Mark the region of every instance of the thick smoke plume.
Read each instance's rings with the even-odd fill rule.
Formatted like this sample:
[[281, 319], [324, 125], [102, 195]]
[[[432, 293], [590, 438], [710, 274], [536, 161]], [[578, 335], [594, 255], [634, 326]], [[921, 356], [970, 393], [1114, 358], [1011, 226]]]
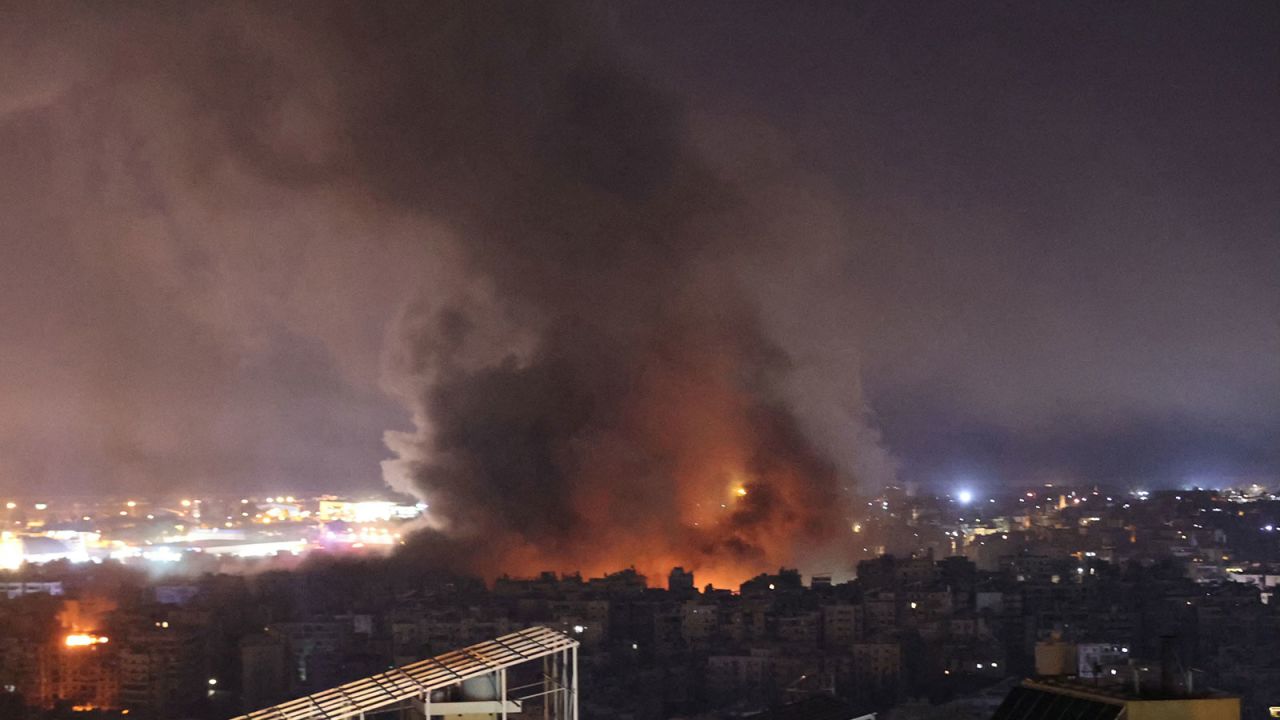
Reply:
[[[426, 498], [434, 522], [409, 549], [465, 569], [491, 574], [552, 569], [597, 572], [631, 564], [652, 575], [680, 563], [715, 581], [731, 581], [782, 564], [810, 560], [831, 571], [847, 529], [840, 473], [810, 441], [788, 400], [789, 355], [772, 339], [745, 283], [779, 248], [761, 228], [777, 221], [744, 179], [762, 171], [742, 164], [707, 158], [682, 103], [627, 68], [607, 46], [608, 12], [556, 3], [441, 2], [269, 3], [81, 11], [100, 56], [85, 86], [142, 88], [122, 117], [142, 106], [165, 144], [165, 176], [218, 210], [253, 204], [253, 188], [234, 196], [218, 184], [228, 161], [259, 183], [343, 209], [344, 217], [391, 218], [421, 234], [435, 261], [389, 338], [388, 384], [411, 408], [416, 430], [388, 434], [397, 457], [384, 467], [388, 483]], [[769, 157], [755, 148], [741, 148], [743, 157]]]
[[356, 136], [356, 157], [378, 159], [366, 167], [387, 198], [438, 214], [456, 231], [483, 294], [413, 311], [406, 319], [400, 366], [411, 381], [420, 432], [391, 439], [402, 459], [388, 467], [393, 481], [408, 481], [430, 501], [444, 536], [460, 539], [467, 564], [493, 572], [546, 568], [600, 570], [631, 562], [649, 573], [682, 563], [722, 580], [795, 560], [839, 535], [844, 523], [835, 469], [807, 441], [781, 393], [788, 357], [763, 331], [756, 312], [736, 285], [733, 256], [753, 252], [752, 214], [733, 183], [711, 171], [689, 144], [685, 117], [676, 103], [618, 66], [571, 20], [546, 7], [525, 8], [520, 18], [471, 6], [440, 33], [438, 15], [371, 23], [369, 45], [379, 47], [376, 66], [412, 69], [387, 94], [366, 104], [373, 134]]
[[379, 4], [335, 7], [320, 20], [321, 37], [337, 77], [350, 76], [325, 100], [337, 108], [333, 148], [318, 159], [280, 151], [278, 142], [252, 142], [255, 113], [227, 104], [256, 165], [281, 181], [341, 174], [388, 206], [428, 215], [448, 228], [459, 244], [465, 280], [454, 294], [433, 293], [406, 313], [392, 354], [395, 384], [412, 402], [418, 431], [389, 438], [400, 459], [387, 464], [389, 481], [426, 497], [437, 524], [414, 548], [485, 573], [580, 569], [593, 573], [631, 563], [651, 574], [681, 563], [720, 581], [797, 560], [841, 534], [844, 524], [836, 471], [806, 440], [781, 391], [788, 357], [768, 336], [736, 281], [734, 257], [753, 252], [752, 214], [734, 183], [714, 173], [691, 147], [686, 119], [678, 103], [623, 68], [595, 40], [599, 18], [569, 13], [562, 6], [429, 3], [397, 7]]

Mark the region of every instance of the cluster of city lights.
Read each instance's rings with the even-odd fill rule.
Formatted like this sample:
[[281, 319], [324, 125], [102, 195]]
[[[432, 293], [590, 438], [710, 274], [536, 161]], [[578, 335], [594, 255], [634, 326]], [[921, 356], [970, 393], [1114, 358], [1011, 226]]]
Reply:
[[[73, 516], [85, 523], [102, 522], [87, 529], [51, 529], [48, 523], [69, 519], [45, 516], [9, 518], [14, 529], [0, 531], [0, 570], [16, 570], [25, 565], [64, 561], [72, 563], [132, 562], [141, 561], [160, 566], [173, 566], [192, 558], [271, 558], [279, 556], [297, 556], [316, 548], [340, 546], [346, 550], [402, 544], [401, 524], [421, 517], [428, 510], [425, 503], [405, 504], [390, 500], [352, 501], [333, 496], [300, 499], [290, 495], [272, 495], [264, 503], [241, 497], [235, 511], [218, 518], [201, 519], [216, 502], [191, 498], [174, 501], [171, 522], [145, 510], [160, 506], [148, 499], [113, 500], [91, 507], [89, 514], [77, 508]], [[11, 510], [28, 507], [46, 511], [51, 505], [43, 502], [32, 505], [10, 501], [5, 505]], [[124, 536], [117, 536], [116, 516], [127, 517]], [[155, 525], [140, 524], [142, 514]], [[137, 528], [147, 533], [139, 538]]]

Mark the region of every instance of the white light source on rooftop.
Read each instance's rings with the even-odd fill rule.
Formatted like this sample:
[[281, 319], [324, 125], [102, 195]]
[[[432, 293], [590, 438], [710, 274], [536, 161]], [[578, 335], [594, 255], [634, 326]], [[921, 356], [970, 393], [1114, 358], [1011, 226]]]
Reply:
[[972, 491], [966, 489], [962, 489], [957, 492], [956, 497], [959, 503], [967, 505], [972, 502], [974, 498]]

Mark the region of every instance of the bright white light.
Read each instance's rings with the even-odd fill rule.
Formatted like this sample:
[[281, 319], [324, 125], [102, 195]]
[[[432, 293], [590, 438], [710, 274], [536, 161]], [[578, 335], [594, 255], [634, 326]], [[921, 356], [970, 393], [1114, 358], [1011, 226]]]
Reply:
[[24, 547], [22, 539], [9, 532], [2, 532], [0, 536], [0, 569], [9, 570], [16, 570], [24, 564]]
[[972, 502], [974, 498], [972, 491], [967, 489], [963, 489], [958, 491], [956, 496], [958, 501], [962, 504], [966, 505]]
[[144, 560], [157, 563], [174, 563], [179, 562], [183, 559], [182, 552], [166, 546], [162, 546], [154, 549], [142, 551], [141, 555]]
[[581, 625], [573, 625], [573, 631], [577, 634], [581, 634], [586, 630], [585, 626]]

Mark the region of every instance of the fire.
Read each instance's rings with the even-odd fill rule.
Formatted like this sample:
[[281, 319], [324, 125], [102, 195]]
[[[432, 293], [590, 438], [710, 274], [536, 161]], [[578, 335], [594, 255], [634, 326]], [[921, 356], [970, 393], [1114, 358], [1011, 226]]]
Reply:
[[66, 636], [64, 640], [65, 646], [70, 648], [85, 647], [109, 643], [109, 637], [91, 634], [75, 633]]
[[[740, 348], [740, 340], [715, 331], [721, 321], [712, 318], [707, 333], [679, 318], [674, 329], [656, 331], [651, 345], [619, 350], [627, 359], [618, 374], [636, 379], [632, 384], [598, 379], [594, 364], [581, 368], [551, 365], [504, 366], [476, 375], [465, 373], [444, 383], [453, 400], [426, 409], [448, 450], [422, 448], [421, 458], [441, 456], [437, 462], [410, 458], [404, 470], [432, 495], [432, 508], [446, 521], [427, 531], [407, 552], [428, 561], [495, 578], [503, 574], [529, 577], [543, 571], [580, 572], [591, 578], [630, 567], [658, 586], [675, 565], [695, 574], [696, 584], [732, 589], [756, 575], [786, 567], [843, 569], [854, 558], [844, 497], [835, 467], [804, 437], [800, 423], [786, 407], [743, 387], [744, 379], [770, 374], [757, 366], [757, 352]], [[513, 444], [497, 452], [486, 443], [491, 436]]]

